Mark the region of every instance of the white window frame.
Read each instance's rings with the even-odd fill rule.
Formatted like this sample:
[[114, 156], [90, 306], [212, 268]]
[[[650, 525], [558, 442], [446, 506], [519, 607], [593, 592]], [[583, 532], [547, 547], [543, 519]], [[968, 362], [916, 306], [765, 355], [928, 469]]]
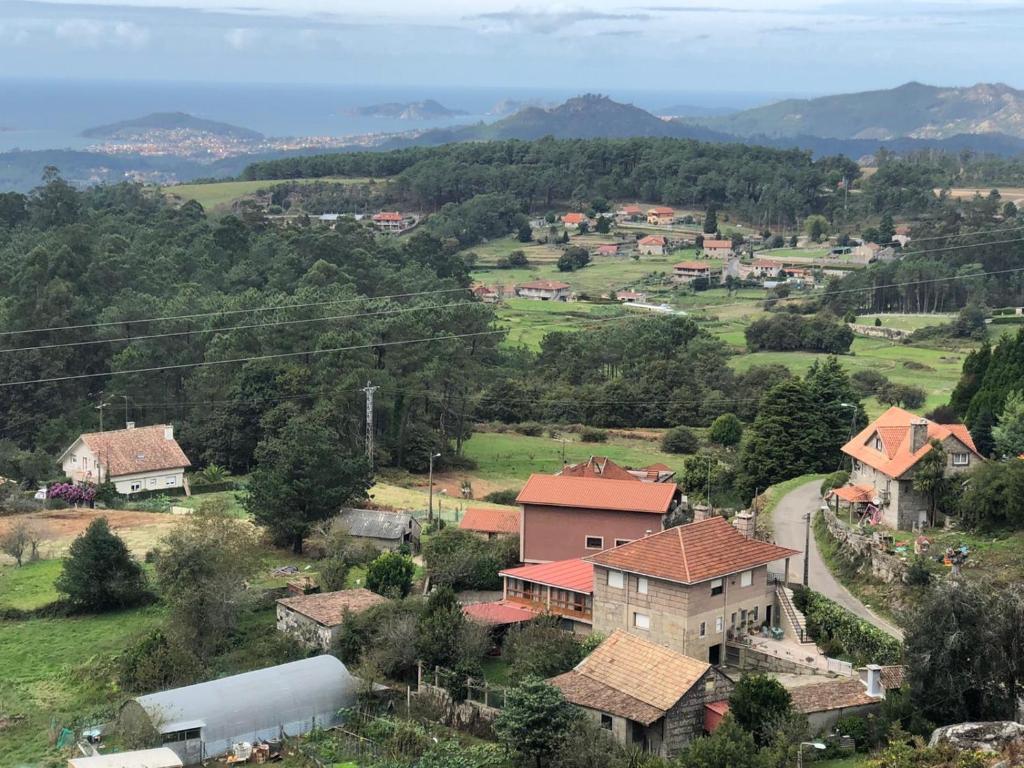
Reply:
[[148, 478], [147, 486], [154, 488], [157, 486], [157, 478], [153, 477], [154, 478]]
[[607, 586], [616, 589], [623, 589], [624, 585], [624, 575], [622, 571], [612, 570], [607, 571]]
[[169, 487], [173, 487], [177, 485], [177, 480], [176, 476], [168, 476], [165, 480], [165, 486]]
[[881, 452], [883, 448], [882, 442], [880, 438], [876, 436], [874, 440], [874, 446], [875, 450]]
[[639, 576], [637, 579], [637, 585], [636, 590], [638, 594], [648, 594], [649, 585], [647, 577]]
[[741, 572], [740, 577], [740, 587], [748, 587], [752, 585], [752, 570], [749, 570]]
[[710, 585], [710, 592], [711, 596], [716, 596], [724, 593], [724, 581], [722, 578], [719, 578], [711, 580]]
[[631, 543], [632, 539], [622, 539], [616, 538], [614, 541], [614, 546], [617, 547], [622, 546], [626, 544]]
[[[585, 549], [599, 551], [604, 549], [604, 539], [602, 536], [586, 535], [585, 538]], [[591, 546], [591, 540], [595, 540], [600, 543], [596, 546]]]
[[[968, 466], [970, 463], [970, 454], [965, 452], [963, 453], [952, 453], [952, 462], [953, 466]], [[957, 460], [961, 458], [963, 460]]]
[[638, 629], [645, 630], [650, 630], [650, 615], [643, 612], [633, 612], [633, 626]]
[[699, 637], [702, 638], [706, 637], [706, 622], [702, 621], [699, 625], [698, 632]]
[[716, 633], [721, 634], [724, 630], [724, 618], [721, 616], [717, 616], [715, 622], [715, 629]]
[[141, 482], [137, 481], [132, 481], [129, 486], [129, 493], [139, 491], [143, 488], [142, 487]]

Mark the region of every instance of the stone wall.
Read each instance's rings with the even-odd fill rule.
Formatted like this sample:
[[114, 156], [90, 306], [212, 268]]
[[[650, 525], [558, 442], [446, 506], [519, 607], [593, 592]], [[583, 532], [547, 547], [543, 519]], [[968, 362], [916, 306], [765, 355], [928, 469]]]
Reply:
[[833, 511], [828, 508], [823, 508], [823, 513], [829, 535], [845, 550], [848, 556], [869, 566], [873, 577], [888, 583], [902, 582], [907, 568], [907, 563], [898, 556], [881, 550], [875, 546], [871, 536], [857, 531], [840, 522]]
[[[802, 664], [789, 659], [785, 659], [747, 646], [735, 643], [729, 643], [728, 648], [727, 660], [741, 669], [749, 671], [805, 675], [819, 674], [820, 670], [814, 666]], [[811, 653], [817, 653], [812, 648]]]
[[856, 334], [868, 337], [883, 338], [890, 340], [897, 341], [910, 336], [911, 332], [906, 330], [883, 326], [878, 326], [855, 323], [848, 323], [850, 329]]
[[705, 705], [712, 702], [728, 700], [735, 684], [715, 668], [710, 668], [704, 675], [665, 715], [663, 756], [674, 757], [693, 740], [703, 735]]
[[340, 626], [332, 628], [325, 627], [306, 616], [278, 603], [277, 608], [277, 630], [293, 637], [305, 646], [319, 648], [324, 651], [329, 651]]

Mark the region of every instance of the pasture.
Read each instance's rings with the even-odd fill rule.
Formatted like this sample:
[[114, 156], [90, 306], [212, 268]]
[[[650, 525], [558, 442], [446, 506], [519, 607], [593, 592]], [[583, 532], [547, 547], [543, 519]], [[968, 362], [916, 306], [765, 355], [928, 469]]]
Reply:
[[345, 184], [362, 184], [371, 181], [366, 178], [339, 178], [326, 177], [320, 178], [281, 180], [228, 181], [205, 184], [186, 184], [161, 187], [160, 192], [178, 197], [184, 200], [195, 200], [208, 211], [227, 206], [232, 202], [244, 196], [284, 184], [302, 184], [318, 182]]

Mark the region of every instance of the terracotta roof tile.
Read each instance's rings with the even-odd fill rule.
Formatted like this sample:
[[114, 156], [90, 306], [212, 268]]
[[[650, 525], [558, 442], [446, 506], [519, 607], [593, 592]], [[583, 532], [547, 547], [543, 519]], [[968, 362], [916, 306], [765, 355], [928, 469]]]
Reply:
[[533, 474], [517, 497], [517, 504], [527, 504], [659, 514], [668, 513], [677, 492], [674, 484], [656, 484], [637, 482], [633, 479], [627, 480], [598, 479], [591, 477], [574, 477]]
[[879, 703], [881, 699], [869, 696], [863, 683], [857, 678], [834, 679], [826, 682], [800, 686], [790, 689], [792, 704], [795, 711], [805, 714], [824, 712], [875, 703]]
[[714, 517], [701, 521], [669, 529], [584, 558], [596, 564], [671, 581], [692, 584], [759, 566], [794, 555], [799, 552], [743, 536], [723, 517]]
[[906, 667], [902, 665], [887, 665], [881, 667], [880, 674], [882, 688], [887, 691], [900, 689], [904, 683], [906, 671]]
[[346, 609], [354, 614], [362, 612], [373, 606], [388, 601], [386, 598], [369, 590], [363, 588], [305, 595], [279, 599], [277, 603], [304, 615], [327, 627], [334, 627], [342, 623]]
[[554, 678], [548, 682], [562, 689], [571, 703], [623, 716], [648, 725], [660, 718], [680, 700], [710, 669], [710, 664], [681, 654], [641, 637], [617, 629], [568, 674]]
[[541, 290], [561, 290], [568, 289], [570, 286], [566, 283], [558, 281], [542, 280], [537, 280], [520, 284], [519, 287], [523, 288]]
[[82, 434], [79, 438], [107, 470], [111, 476], [116, 476], [167, 469], [190, 467], [191, 463], [174, 438], [167, 439], [166, 432], [172, 428], [168, 425], [155, 425], [146, 427]]
[[711, 271], [711, 265], [705, 261], [684, 261], [675, 264], [673, 268], [679, 270], [685, 269], [686, 270], [692, 270]]
[[499, 575], [585, 594], [593, 594], [593, 564], [578, 558], [533, 565], [526, 565], [501, 571]]
[[649, 209], [648, 213], [660, 216], [673, 215], [675, 213], [674, 209], [670, 207], [661, 206], [657, 206]]
[[541, 614], [527, 607], [502, 601], [497, 602], [479, 603], [463, 606], [462, 611], [466, 617], [480, 623], [494, 626], [525, 622], [533, 619]]
[[703, 241], [703, 249], [731, 249], [733, 246], [731, 240], [713, 239]]
[[459, 524], [460, 529], [486, 533], [513, 534], [519, 534], [521, 510], [513, 508], [468, 508]]
[[580, 213], [567, 213], [562, 217], [563, 223], [577, 224], [583, 221], [587, 218], [584, 214]]
[[844, 501], [855, 503], [871, 503], [875, 497], [877, 492], [873, 486], [863, 485], [851, 485], [833, 489], [829, 492], [829, 496], [835, 496]]
[[587, 461], [572, 465], [566, 465], [557, 475], [565, 477], [586, 477], [602, 479], [612, 479], [639, 482], [639, 479], [608, 458], [599, 456], [591, 456]]
[[650, 235], [644, 237], [639, 240], [639, 244], [644, 245], [659, 245], [664, 246], [666, 243], [666, 238], [662, 236]]
[[372, 219], [375, 221], [401, 221], [402, 217], [401, 213], [394, 211], [385, 211], [373, 215]]

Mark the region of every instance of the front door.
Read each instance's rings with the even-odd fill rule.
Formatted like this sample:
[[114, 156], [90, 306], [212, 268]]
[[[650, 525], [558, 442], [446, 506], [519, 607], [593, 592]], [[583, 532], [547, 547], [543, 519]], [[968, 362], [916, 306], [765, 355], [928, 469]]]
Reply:
[[721, 644], [717, 644], [709, 647], [708, 657], [708, 661], [711, 665], [716, 666], [720, 664], [721, 650]]
[[765, 622], [769, 628], [770, 627], [774, 626], [772, 622], [772, 617], [773, 605], [767, 605], [765, 609]]

